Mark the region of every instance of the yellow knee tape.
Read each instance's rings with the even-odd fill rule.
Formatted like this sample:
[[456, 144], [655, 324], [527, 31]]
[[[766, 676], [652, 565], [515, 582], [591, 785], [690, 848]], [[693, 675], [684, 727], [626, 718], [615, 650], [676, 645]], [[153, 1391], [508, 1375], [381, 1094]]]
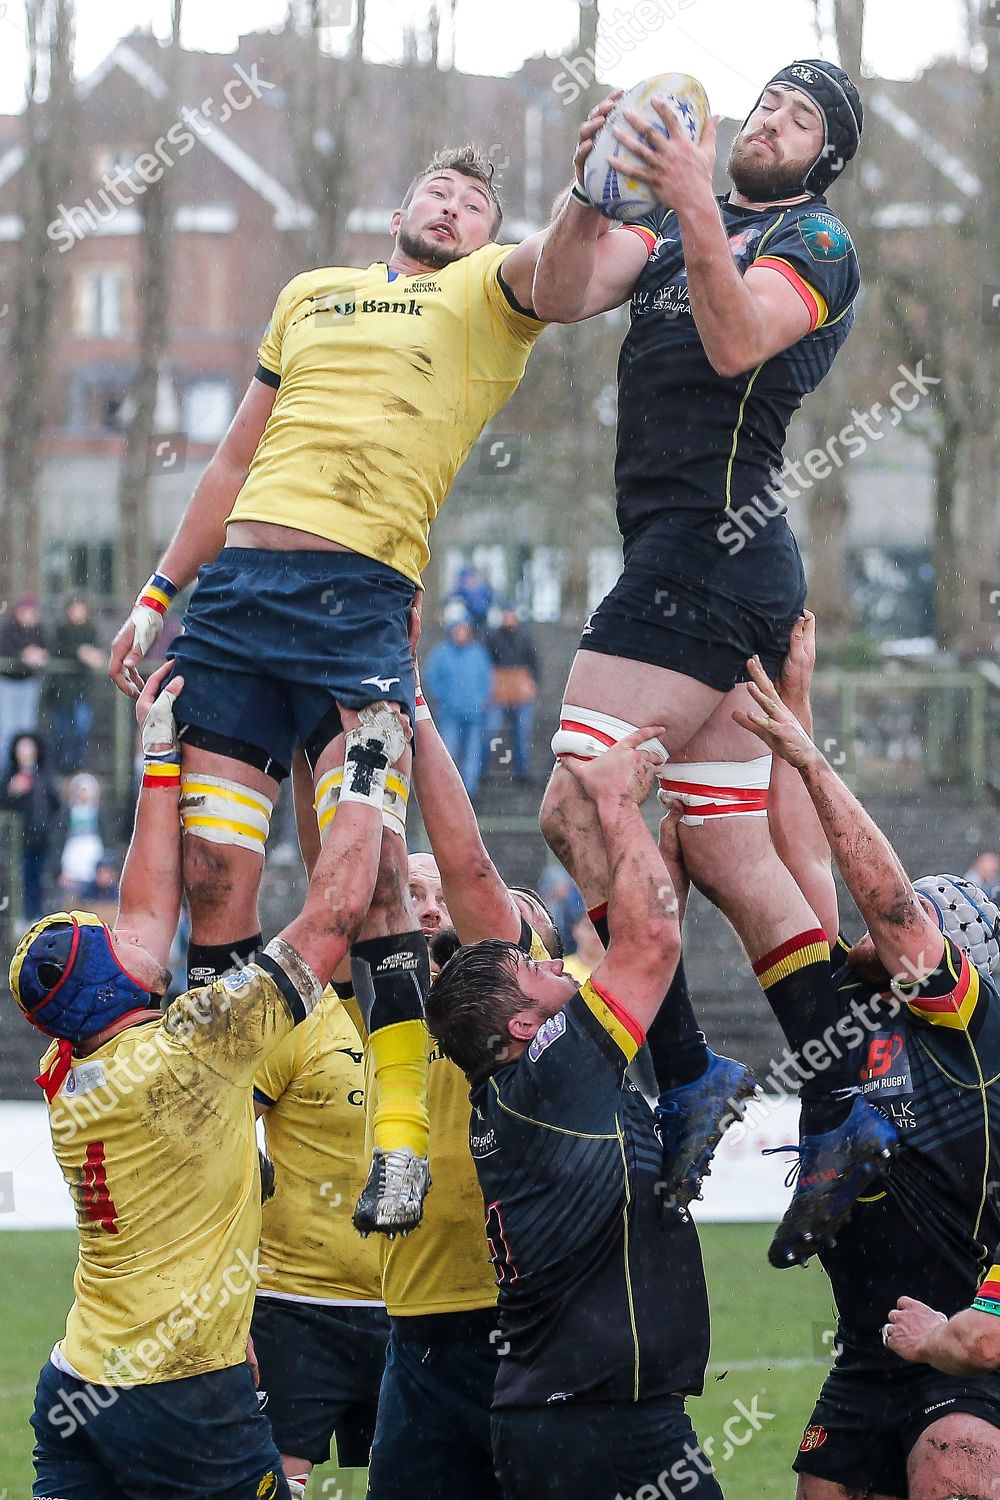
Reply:
[[[409, 777], [395, 769], [390, 769], [387, 774], [383, 800], [383, 826], [405, 839], [406, 818], [410, 786]], [[343, 782], [343, 765], [325, 773], [317, 782], [314, 806], [321, 838], [324, 839], [336, 814]]]
[[265, 795], [225, 778], [189, 773], [181, 776], [180, 816], [183, 833], [215, 843], [232, 845], [252, 850], [263, 857], [273, 805]]

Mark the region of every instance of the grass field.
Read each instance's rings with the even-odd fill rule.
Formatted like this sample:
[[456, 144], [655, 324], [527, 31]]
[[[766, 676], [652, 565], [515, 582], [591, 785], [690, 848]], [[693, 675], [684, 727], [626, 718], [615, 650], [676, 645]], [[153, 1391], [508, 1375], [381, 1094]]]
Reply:
[[[824, 1356], [833, 1322], [828, 1285], [819, 1270], [776, 1272], [767, 1267], [764, 1255], [770, 1232], [765, 1226], [707, 1225], [702, 1234], [713, 1313], [713, 1348], [705, 1395], [689, 1407], [702, 1442], [714, 1436], [713, 1456], [727, 1500], [790, 1500], [794, 1487], [789, 1465], [829, 1360]], [[76, 1237], [67, 1232], [0, 1233], [0, 1500], [26, 1500], [31, 1486], [29, 1414], [37, 1372], [62, 1329], [70, 1297]], [[757, 1432], [740, 1412], [737, 1402], [757, 1418]], [[727, 1434], [738, 1440], [728, 1459], [724, 1458]]]

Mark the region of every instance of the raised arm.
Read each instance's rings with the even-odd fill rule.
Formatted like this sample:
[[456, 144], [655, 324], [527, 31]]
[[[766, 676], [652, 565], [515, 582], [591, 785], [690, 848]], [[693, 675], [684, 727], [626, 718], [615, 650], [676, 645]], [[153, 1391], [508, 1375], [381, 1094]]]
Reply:
[[413, 782], [421, 813], [439, 871], [445, 900], [460, 941], [466, 945], [489, 937], [516, 942], [521, 932], [521, 916], [482, 841], [476, 815], [459, 772], [418, 692], [417, 719], [417, 745], [413, 760]]
[[657, 726], [638, 729], [593, 761], [565, 758], [562, 763], [582, 784], [595, 805], [609, 867], [610, 885], [607, 916], [609, 932], [609, 948], [591, 978], [619, 1001], [645, 1030], [656, 1016], [681, 956], [677, 898], [665, 862], [639, 810], [664, 759], [638, 746], [666, 732]]
[[117, 633], [111, 647], [108, 673], [119, 689], [136, 698], [143, 685], [136, 669], [158, 635], [173, 595], [192, 582], [201, 566], [215, 558], [225, 542], [225, 524], [247, 475], [275, 401], [276, 389], [255, 377], [251, 382], [232, 423], [200, 479], [173, 536], [156, 567], [148, 595], [141, 592], [129, 617]]
[[[839, 931], [839, 911], [836, 887], [833, 877], [830, 846], [810, 796], [797, 771], [779, 756], [773, 762], [768, 806], [769, 826], [775, 849], [817, 915], [832, 946]], [[813, 733], [810, 686], [816, 658], [815, 617], [807, 610], [792, 628], [790, 644], [777, 685], [778, 695], [811, 738]]]
[[814, 744], [800, 723], [782, 702], [756, 657], [748, 665], [753, 679], [748, 688], [757, 706], [754, 711], [733, 713], [734, 720], [757, 735], [798, 773], [815, 809], [840, 872], [865, 921], [879, 959], [891, 977], [905, 975], [908, 980], [931, 973], [941, 962], [945, 943], [937, 924], [923, 907], [891, 844]]
[[551, 322], [572, 323], [626, 303], [650, 253], [644, 237], [628, 230], [612, 230], [612, 223], [582, 199], [583, 166], [592, 149], [594, 139], [620, 95], [615, 92], [595, 107], [580, 128], [575, 156], [573, 182], [555, 208], [552, 223], [544, 235], [534, 270], [532, 303], [537, 316]]
[[122, 872], [116, 926], [136, 932], [142, 943], [165, 965], [176, 932], [182, 895], [181, 856], [181, 829], [179, 815], [180, 751], [173, 714], [173, 701], [182, 688], [184, 679], [176, 677], [161, 692], [161, 684], [173, 665], [167, 662], [148, 679], [136, 704], [136, 717], [141, 729], [144, 766], [131, 841]]
[[316, 863], [302, 912], [280, 934], [325, 987], [342, 963], [370, 905], [375, 886], [382, 836], [382, 807], [386, 775], [390, 766], [400, 758], [406, 746], [405, 727], [395, 710], [385, 705], [370, 706], [359, 714], [341, 707], [341, 716], [347, 731], [344, 779], [336, 814]]

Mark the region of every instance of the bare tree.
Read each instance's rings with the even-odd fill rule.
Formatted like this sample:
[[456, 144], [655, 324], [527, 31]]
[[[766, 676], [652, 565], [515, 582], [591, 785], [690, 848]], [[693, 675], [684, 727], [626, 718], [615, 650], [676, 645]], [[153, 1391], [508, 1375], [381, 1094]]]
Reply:
[[[984, 26], [971, 0], [966, 6], [967, 58], [979, 51], [986, 66], [964, 70], [974, 131], [966, 143], [967, 165], [979, 179], [979, 192], [966, 200], [959, 222], [934, 224], [934, 255], [914, 255], [911, 236], [864, 214], [865, 197], [859, 197], [856, 224], [869, 298], [867, 318], [879, 328], [873, 343], [914, 367], [921, 361], [936, 382], [911, 429], [927, 445], [931, 462], [933, 509], [932, 551], [935, 573], [935, 619], [938, 644], [969, 656], [990, 647], [997, 621], [983, 605], [997, 582], [1000, 498], [997, 481], [998, 439], [996, 394], [1000, 383], [1000, 339], [986, 317], [984, 290], [996, 276], [1000, 177], [995, 160], [1000, 114], [995, 72], [1000, 64], [1000, 43], [995, 29]], [[842, 47], [855, 40], [859, 57], [865, 0], [835, 0], [837, 38]], [[932, 218], [941, 205], [933, 200], [932, 191], [923, 193]], [[910, 191], [919, 195], [921, 178], [916, 173]]]
[[356, 179], [354, 140], [357, 124], [364, 119], [366, 83], [363, 55], [367, 0], [356, 0], [356, 11], [346, 55], [337, 60], [322, 50], [321, 35], [326, 21], [328, 0], [289, 0], [285, 32], [290, 45], [289, 76], [294, 83], [294, 100], [289, 116], [302, 191], [315, 215], [310, 247], [320, 263], [333, 264], [342, 259], [346, 224], [353, 202]]
[[9, 519], [9, 545], [0, 550], [0, 595], [9, 598], [16, 584], [37, 586], [40, 577], [41, 551], [37, 489], [56, 304], [63, 277], [56, 242], [47, 232], [71, 183], [77, 136], [76, 121], [77, 104], [73, 84], [74, 0], [25, 0], [28, 65], [23, 131], [24, 160], [18, 176], [21, 240], [11, 299], [14, 308], [8, 352], [10, 376], [3, 437], [4, 507]]
[[[126, 428], [124, 453], [119, 483], [119, 536], [115, 562], [115, 590], [120, 604], [126, 605], [134, 588], [137, 561], [149, 548], [150, 449], [155, 429], [161, 373], [168, 345], [172, 219], [176, 195], [171, 168], [166, 167], [155, 180], [150, 180], [138, 201], [142, 218], [142, 265], [137, 287], [139, 313], [138, 364], [129, 395], [130, 419]], [[180, 37], [183, 0], [172, 0], [171, 33], [165, 61], [165, 91], [150, 109], [144, 132], [146, 150], [164, 138], [177, 117], [183, 59]]]

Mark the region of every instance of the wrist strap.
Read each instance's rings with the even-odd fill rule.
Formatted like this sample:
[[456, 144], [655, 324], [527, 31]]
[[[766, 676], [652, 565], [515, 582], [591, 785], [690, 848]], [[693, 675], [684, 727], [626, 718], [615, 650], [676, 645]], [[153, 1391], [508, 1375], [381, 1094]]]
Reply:
[[136, 603], [152, 609], [162, 615], [166, 614], [178, 591], [177, 586], [165, 575], [154, 572], [137, 596]]
[[414, 718], [415, 722], [419, 722], [432, 719], [432, 714], [422, 694], [418, 691], [415, 698], [415, 709]]
[[179, 790], [181, 777], [179, 756], [174, 758], [152, 756], [145, 758], [142, 782], [143, 788], [171, 788]]
[[591, 209], [595, 207], [579, 183], [575, 178], [570, 189], [569, 196], [581, 205]]

